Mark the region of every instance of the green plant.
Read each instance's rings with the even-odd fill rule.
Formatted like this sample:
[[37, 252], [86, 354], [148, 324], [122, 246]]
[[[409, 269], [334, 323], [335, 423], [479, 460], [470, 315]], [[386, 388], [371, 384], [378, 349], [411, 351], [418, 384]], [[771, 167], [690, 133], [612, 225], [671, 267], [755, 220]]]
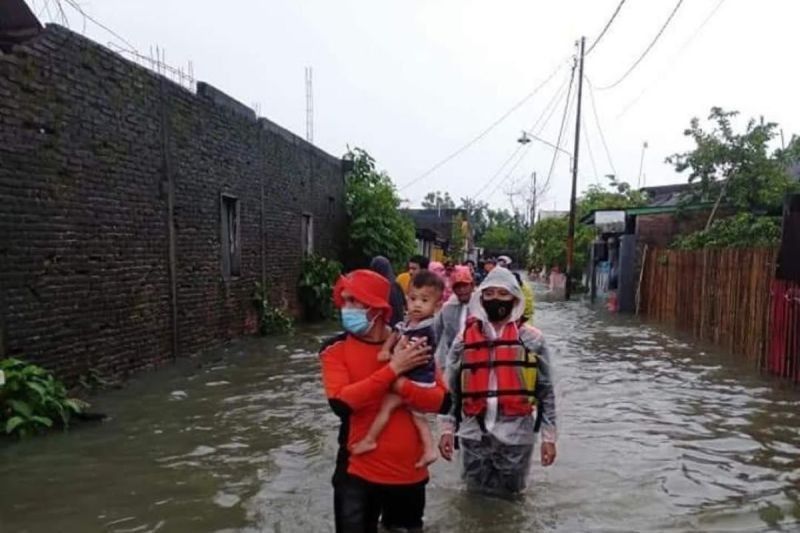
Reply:
[[757, 216], [749, 213], [740, 213], [734, 216], [714, 221], [708, 230], [702, 230], [677, 238], [672, 247], [677, 249], [688, 250], [707, 248], [740, 247], [761, 247], [776, 246], [780, 243], [781, 232], [780, 221], [778, 217]]
[[65, 386], [49, 372], [43, 368], [18, 359], [10, 358], [0, 361], [0, 417], [0, 422], [6, 434], [14, 434], [22, 438], [52, 427], [57, 422], [66, 429], [72, 416], [81, 412], [88, 404], [80, 400], [68, 397]]
[[79, 377], [78, 384], [84, 389], [89, 392], [94, 392], [101, 389], [107, 388], [115, 384], [105, 378], [100, 371], [94, 368], [89, 368], [87, 372]]
[[415, 229], [412, 220], [399, 210], [401, 201], [390, 178], [386, 173], [377, 171], [375, 165], [375, 160], [364, 150], [356, 148], [345, 154], [344, 159], [352, 161], [353, 167], [346, 177], [346, 209], [348, 217], [347, 250], [348, 266], [365, 266], [373, 256], [384, 255], [395, 265], [403, 264], [416, 250]]
[[268, 289], [266, 285], [256, 282], [254, 292], [252, 298], [252, 302], [258, 313], [259, 325], [259, 331], [261, 335], [268, 335], [282, 333], [291, 333], [293, 330], [293, 319], [282, 310], [276, 307], [270, 305], [268, 297]]
[[332, 297], [333, 287], [342, 271], [342, 266], [339, 262], [316, 255], [311, 255], [304, 259], [301, 274], [298, 283], [298, 293], [305, 312], [306, 320], [329, 319], [334, 316]]

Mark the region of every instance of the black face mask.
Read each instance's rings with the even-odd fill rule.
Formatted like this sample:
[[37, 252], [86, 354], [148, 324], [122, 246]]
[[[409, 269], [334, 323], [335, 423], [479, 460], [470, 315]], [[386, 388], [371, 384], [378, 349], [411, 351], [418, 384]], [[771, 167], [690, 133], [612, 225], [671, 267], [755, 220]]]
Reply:
[[490, 322], [500, 322], [508, 318], [513, 310], [514, 304], [513, 300], [506, 301], [506, 300], [491, 299], [489, 300], [482, 300], [482, 304], [486, 312]]

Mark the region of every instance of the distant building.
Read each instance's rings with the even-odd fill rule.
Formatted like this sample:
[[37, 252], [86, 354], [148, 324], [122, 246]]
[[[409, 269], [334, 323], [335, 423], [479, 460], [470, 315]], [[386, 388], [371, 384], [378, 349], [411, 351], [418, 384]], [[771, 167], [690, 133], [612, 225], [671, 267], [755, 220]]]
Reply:
[[538, 213], [537, 222], [548, 219], [555, 218], [564, 218], [569, 215], [569, 211], [563, 210], [540, 210]]
[[[467, 211], [463, 209], [409, 209], [404, 211], [413, 221], [415, 226], [417, 242], [417, 252], [433, 260], [441, 261], [445, 256], [456, 261], [462, 261], [470, 257], [473, 252], [473, 241]], [[455, 233], [456, 224], [461, 224], [461, 232], [464, 237], [464, 243], [457, 243], [452, 240]]]

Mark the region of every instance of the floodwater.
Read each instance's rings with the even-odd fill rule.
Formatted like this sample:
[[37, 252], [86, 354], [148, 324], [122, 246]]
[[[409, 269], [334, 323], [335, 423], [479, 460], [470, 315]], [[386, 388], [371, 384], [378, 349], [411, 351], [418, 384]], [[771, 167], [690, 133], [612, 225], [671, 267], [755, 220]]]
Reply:
[[[701, 348], [674, 334], [629, 318], [609, 317], [580, 303], [547, 302], [540, 298], [535, 319], [554, 349], [560, 424], [559, 458], [550, 470], [533, 465], [530, 488], [523, 501], [511, 502], [467, 494], [461, 489], [456, 464], [436, 463], [429, 487], [425, 530], [433, 532], [598, 531], [793, 531], [800, 528], [800, 392], [755, 375], [747, 362]], [[109, 421], [19, 443], [0, 443], [0, 532], [201, 532], [212, 531], [321, 532], [333, 531], [331, 485], [337, 423], [321, 392], [316, 349], [327, 331], [308, 328], [290, 339], [240, 341], [207, 356], [142, 376], [122, 390], [106, 393], [94, 400], [94, 409], [110, 414]]]

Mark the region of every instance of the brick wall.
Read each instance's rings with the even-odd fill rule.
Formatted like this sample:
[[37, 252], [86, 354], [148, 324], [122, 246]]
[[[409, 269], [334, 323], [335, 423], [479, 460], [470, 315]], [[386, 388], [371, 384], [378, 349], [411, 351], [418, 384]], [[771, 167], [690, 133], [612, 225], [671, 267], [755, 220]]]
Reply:
[[[342, 162], [267, 120], [255, 118], [253, 112], [209, 85], [201, 84], [196, 95], [66, 29], [51, 25], [37, 38], [0, 57], [0, 199], [0, 350], [43, 364], [70, 380], [92, 368], [120, 377], [180, 355], [184, 357], [255, 328], [250, 299], [255, 281], [268, 280], [273, 300], [296, 312], [295, 284], [301, 267], [301, 220], [304, 213], [313, 215], [315, 251], [336, 258], [344, 217]], [[221, 194], [237, 196], [240, 205], [241, 275], [225, 281], [221, 267]]]

